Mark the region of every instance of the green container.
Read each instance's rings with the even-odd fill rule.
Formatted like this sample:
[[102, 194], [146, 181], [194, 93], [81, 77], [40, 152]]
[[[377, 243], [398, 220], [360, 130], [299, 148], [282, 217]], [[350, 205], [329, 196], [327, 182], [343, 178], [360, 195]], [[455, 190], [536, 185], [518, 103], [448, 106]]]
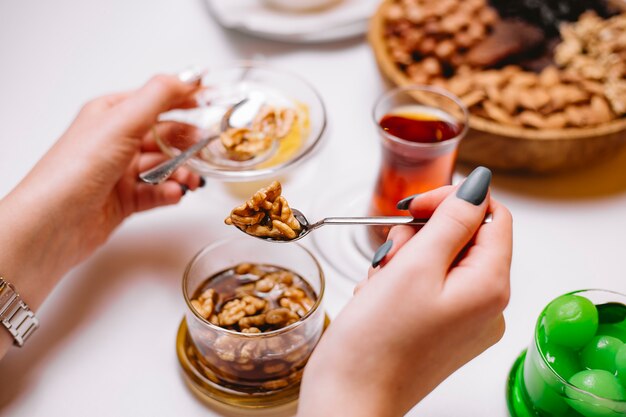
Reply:
[[[590, 370], [583, 365], [589, 362], [589, 354], [595, 347], [601, 360], [590, 363], [606, 363], [607, 354], [610, 360], [613, 346], [606, 347], [601, 342], [596, 349], [599, 336], [608, 336], [621, 339], [626, 344], [626, 296], [614, 292], [598, 290], [585, 290], [564, 295], [551, 302], [542, 312], [538, 318], [532, 343], [516, 360], [510, 373], [507, 386], [507, 404], [512, 417], [609, 417], [626, 416], [626, 388], [624, 384], [626, 371], [596, 369]], [[581, 317], [576, 300], [586, 302], [585, 308], [597, 311], [595, 319], [588, 313], [586, 319]], [[571, 332], [571, 342], [564, 336]], [[553, 325], [561, 319], [561, 324]]]

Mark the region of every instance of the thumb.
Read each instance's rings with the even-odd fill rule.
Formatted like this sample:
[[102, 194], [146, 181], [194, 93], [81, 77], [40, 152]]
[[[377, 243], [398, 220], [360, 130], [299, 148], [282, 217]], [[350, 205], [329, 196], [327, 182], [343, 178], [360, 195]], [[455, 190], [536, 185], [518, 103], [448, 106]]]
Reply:
[[130, 135], [141, 135], [156, 122], [157, 116], [161, 113], [188, 103], [190, 96], [198, 89], [198, 78], [183, 82], [178, 77], [171, 75], [156, 75], [143, 86], [112, 109], [114, 116], [124, 130]]

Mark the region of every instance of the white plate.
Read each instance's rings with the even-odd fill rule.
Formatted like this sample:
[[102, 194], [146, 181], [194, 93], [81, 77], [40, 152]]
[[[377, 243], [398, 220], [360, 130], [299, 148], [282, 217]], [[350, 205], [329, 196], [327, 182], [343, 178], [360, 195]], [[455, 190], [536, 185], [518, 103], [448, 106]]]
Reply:
[[363, 35], [366, 31], [370, 16], [374, 13], [379, 0], [344, 0], [336, 6], [317, 11], [296, 13], [272, 9], [259, 0], [206, 0], [211, 12], [221, 25], [227, 28], [237, 30], [254, 36], [277, 41], [296, 43], [316, 43], [337, 41]]

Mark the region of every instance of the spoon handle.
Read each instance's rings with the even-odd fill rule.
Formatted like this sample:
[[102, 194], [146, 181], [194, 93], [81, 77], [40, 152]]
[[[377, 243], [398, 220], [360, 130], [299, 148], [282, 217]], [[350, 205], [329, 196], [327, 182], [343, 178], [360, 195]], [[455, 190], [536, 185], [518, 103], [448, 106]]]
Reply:
[[[332, 217], [326, 218], [312, 226], [312, 228], [320, 227], [323, 225], [378, 225], [382, 226], [405, 225], [415, 226], [424, 225], [428, 222], [429, 218], [415, 218], [408, 216], [382, 216], [378, 217]], [[483, 224], [492, 222], [492, 214], [488, 213], [485, 217]]]
[[378, 217], [331, 217], [323, 219], [318, 225], [374, 225], [386, 226], [384, 225], [424, 225], [430, 219], [418, 219], [408, 216], [382, 216]]
[[169, 178], [173, 172], [183, 164], [196, 153], [206, 146], [209, 142], [217, 137], [215, 134], [196, 143], [175, 157], [168, 160], [150, 169], [139, 174], [139, 178], [146, 183], [155, 184], [160, 184]]

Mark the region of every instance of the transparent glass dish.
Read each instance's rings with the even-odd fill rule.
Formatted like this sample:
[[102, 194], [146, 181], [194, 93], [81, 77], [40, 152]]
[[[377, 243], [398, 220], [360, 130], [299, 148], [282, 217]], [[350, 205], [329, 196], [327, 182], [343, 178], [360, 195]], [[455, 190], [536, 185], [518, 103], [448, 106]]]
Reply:
[[157, 144], [164, 153], [171, 157], [176, 155], [207, 136], [219, 133], [219, 127], [222, 116], [227, 109], [244, 98], [251, 92], [261, 92], [266, 98], [267, 104], [272, 106], [295, 109], [302, 116], [298, 118], [295, 134], [291, 134], [279, 140], [270, 154], [248, 161], [236, 161], [228, 158], [219, 140], [213, 141], [195, 156], [188, 161], [186, 166], [200, 175], [230, 182], [256, 180], [284, 173], [313, 155], [323, 138], [326, 128], [327, 119], [325, 107], [320, 96], [313, 86], [298, 76], [287, 71], [279, 70], [261, 63], [246, 62], [227, 68], [207, 70], [201, 81], [203, 87], [196, 97], [198, 103], [197, 107], [185, 109], [177, 109], [161, 114], [153, 132]]
[[[187, 307], [185, 318], [181, 324], [177, 339], [177, 353], [188, 383], [196, 394], [205, 399], [242, 408], [262, 408], [279, 406], [297, 399], [304, 366], [322, 334], [326, 323], [325, 313], [322, 307], [325, 285], [324, 274], [317, 260], [308, 250], [298, 244], [278, 245], [249, 238], [242, 237], [217, 242], [201, 250], [189, 263], [183, 277], [183, 294]], [[193, 295], [207, 278], [242, 263], [264, 264], [277, 266], [292, 271], [306, 280], [316, 295], [316, 301], [306, 315], [294, 323], [280, 329], [263, 333], [242, 333], [216, 326], [201, 316], [191, 305]]]
[[[600, 397], [573, 385], [562, 375], [558, 372], [555, 364], [558, 359], [553, 353], [545, 352], [541, 341], [545, 339], [545, 330], [544, 326], [547, 307], [540, 315], [537, 321], [533, 339], [528, 349], [519, 356], [513, 366], [508, 378], [507, 391], [507, 403], [511, 417], [617, 417], [626, 415], [626, 401], [617, 400]], [[571, 293], [588, 299], [596, 305], [626, 304], [626, 296], [615, 292], [600, 290], [585, 290]], [[619, 337], [626, 337], [626, 329]], [[559, 362], [561, 369], [564, 362]]]

